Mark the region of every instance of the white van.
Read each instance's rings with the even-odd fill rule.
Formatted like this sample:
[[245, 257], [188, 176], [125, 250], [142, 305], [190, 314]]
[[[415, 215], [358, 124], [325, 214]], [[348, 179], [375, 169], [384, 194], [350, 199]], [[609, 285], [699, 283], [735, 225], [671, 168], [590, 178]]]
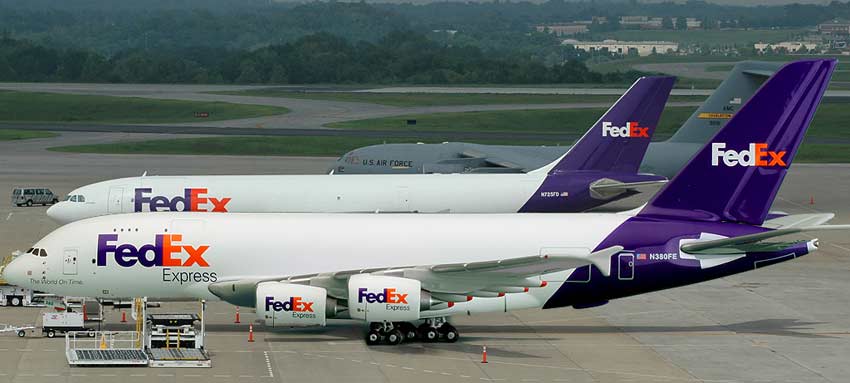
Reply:
[[12, 192], [11, 201], [12, 204], [18, 206], [33, 206], [34, 204], [38, 204], [45, 206], [48, 204], [54, 204], [60, 201], [58, 198], [50, 189], [37, 187], [25, 187], [21, 188], [14, 188]]

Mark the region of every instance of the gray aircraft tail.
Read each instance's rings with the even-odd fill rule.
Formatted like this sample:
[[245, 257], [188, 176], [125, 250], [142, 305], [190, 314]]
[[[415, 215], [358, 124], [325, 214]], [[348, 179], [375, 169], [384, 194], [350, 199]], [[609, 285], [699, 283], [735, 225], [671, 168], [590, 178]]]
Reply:
[[716, 134], [719, 130], [749, 99], [768, 78], [781, 68], [784, 63], [779, 62], [743, 61], [736, 64], [725, 79], [710, 96], [688, 119], [668, 141], [679, 143], [694, 143], [703, 144]]

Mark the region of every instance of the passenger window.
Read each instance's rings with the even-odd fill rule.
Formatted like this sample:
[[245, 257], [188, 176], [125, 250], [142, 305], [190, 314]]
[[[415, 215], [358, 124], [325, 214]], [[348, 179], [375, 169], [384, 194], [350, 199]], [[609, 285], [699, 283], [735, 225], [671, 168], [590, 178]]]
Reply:
[[17, 189], [13, 191], [13, 195], [21, 195], [21, 190], [19, 189]]
[[78, 200], [77, 195], [73, 195], [75, 196], [72, 196], [70, 201], [73, 202], [77, 202]]
[[78, 195], [78, 202], [85, 202], [85, 197], [82, 195]]
[[34, 194], [33, 190], [31, 189], [26, 189], [24, 192], [25, 195], [30, 195]]
[[43, 189], [36, 189], [36, 194], [39, 195], [43, 195], [44, 193]]
[[47, 257], [47, 253], [45, 249], [42, 248], [41, 250], [40, 248], [39, 255], [42, 257]]

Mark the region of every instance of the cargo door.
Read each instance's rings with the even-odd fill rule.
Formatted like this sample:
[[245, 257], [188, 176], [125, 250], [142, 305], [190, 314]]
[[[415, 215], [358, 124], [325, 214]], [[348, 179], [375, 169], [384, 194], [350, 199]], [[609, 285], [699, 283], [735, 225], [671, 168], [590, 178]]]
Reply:
[[75, 248], [64, 248], [63, 271], [63, 275], [77, 275], [77, 270], [78, 250]]
[[112, 214], [115, 213], [122, 213], [122, 207], [123, 193], [124, 187], [110, 187], [109, 191], [108, 208], [108, 213]]

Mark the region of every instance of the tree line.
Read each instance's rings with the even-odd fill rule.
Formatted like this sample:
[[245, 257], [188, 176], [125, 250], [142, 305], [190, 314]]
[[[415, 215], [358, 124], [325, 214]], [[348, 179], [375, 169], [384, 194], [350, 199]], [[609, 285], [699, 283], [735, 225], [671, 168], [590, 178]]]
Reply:
[[192, 83], [261, 84], [369, 83], [458, 84], [625, 83], [631, 82], [642, 74], [636, 71], [603, 73], [592, 72], [582, 61], [568, 60], [550, 65], [523, 55], [493, 56], [472, 45], [458, 46], [435, 41], [422, 34], [410, 31], [393, 31], [376, 41], [353, 41], [328, 33], [319, 33], [303, 36], [291, 42], [276, 44], [249, 50], [206, 47], [187, 48], [172, 52], [166, 50], [132, 49], [109, 56], [91, 50], [47, 47], [29, 40], [15, 39], [8, 35], [0, 36], [0, 81], [112, 82], [117, 83]]

